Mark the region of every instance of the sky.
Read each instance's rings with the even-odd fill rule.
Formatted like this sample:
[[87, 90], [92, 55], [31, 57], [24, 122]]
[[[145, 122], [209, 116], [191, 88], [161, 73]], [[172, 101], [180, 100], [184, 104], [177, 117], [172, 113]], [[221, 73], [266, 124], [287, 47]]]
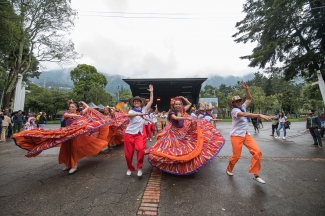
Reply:
[[[75, 23], [75, 27], [71, 33], [71, 37], [75, 45], [76, 51], [84, 57], [76, 60], [76, 64], [88, 64], [94, 66], [99, 72], [107, 74], [118, 74], [128, 78], [183, 78], [198, 77], [202, 78], [214, 75], [225, 76], [231, 75], [240, 76], [256, 72], [258, 68], [248, 68], [249, 60], [240, 60], [240, 56], [251, 54], [255, 44], [236, 44], [232, 35], [237, 33], [236, 22], [241, 21], [245, 15], [242, 11], [242, 6], [246, 0], [217, 1], [212, 0], [88, 0], [72, 0], [72, 7], [78, 11], [79, 18]], [[47, 69], [54, 69], [59, 66], [53, 64], [46, 64]]]

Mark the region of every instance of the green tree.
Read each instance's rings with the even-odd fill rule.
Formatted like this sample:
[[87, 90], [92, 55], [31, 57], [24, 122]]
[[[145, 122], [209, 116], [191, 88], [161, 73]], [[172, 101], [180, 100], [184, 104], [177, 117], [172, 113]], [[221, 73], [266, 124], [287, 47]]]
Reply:
[[278, 71], [283, 71], [286, 81], [298, 76], [305, 77], [312, 80], [317, 80], [317, 75], [316, 73], [319, 69], [325, 78], [325, 25], [325, 4], [324, 0], [279, 0], [275, 1], [255, 0], [247, 0], [243, 7], [243, 11], [247, 14], [245, 18], [236, 24], [238, 32], [233, 35], [237, 43], [257, 42], [252, 54], [240, 58], [244, 59], [248, 59], [250, 62], [249, 66], [254, 67], [265, 68], [269, 65], [274, 68], [278, 62], [282, 62], [282, 66], [280, 66]]
[[128, 99], [132, 97], [132, 95], [130, 91], [126, 90], [125, 90], [119, 95], [119, 99]]
[[28, 83], [28, 88], [30, 91], [30, 93], [26, 93], [25, 108], [26, 111], [37, 113], [41, 111], [46, 112], [48, 116], [54, 117], [58, 111], [67, 110], [68, 107], [67, 102], [72, 96], [72, 91], [67, 91], [56, 88], [50, 89], [46, 88], [30, 83]]
[[93, 95], [89, 93], [92, 89], [96, 89], [96, 92], [99, 88], [104, 89], [108, 82], [107, 81], [106, 77], [102, 74], [98, 73], [96, 68], [90, 65], [83, 64], [79, 64], [78, 66], [71, 71], [70, 70], [70, 75], [72, 82], [73, 80], [74, 86], [73, 91], [78, 95], [78, 99], [80, 100], [84, 100], [85, 102], [89, 102], [94, 100]]
[[86, 95], [86, 100], [84, 101], [92, 102], [96, 104], [97, 105], [101, 104], [105, 106], [113, 104], [112, 103], [112, 96], [101, 87], [97, 86], [93, 86], [90, 90]]
[[74, 50], [74, 45], [71, 40], [65, 38], [73, 25], [76, 15], [76, 11], [71, 8], [69, 0], [45, 0], [41, 1], [37, 0], [12, 0], [11, 3], [16, 16], [5, 18], [12, 19], [14, 23], [18, 28], [14, 29], [14, 35], [12, 38], [10, 32], [4, 35], [11, 41], [12, 49], [2, 57], [8, 62], [6, 65], [6, 71], [9, 71], [7, 79], [8, 88], [6, 88], [5, 103], [7, 107], [13, 95], [19, 73], [23, 75], [29, 71], [33, 65], [35, 61], [49, 61], [56, 62], [60, 64], [70, 63], [79, 56], [77, 54]]

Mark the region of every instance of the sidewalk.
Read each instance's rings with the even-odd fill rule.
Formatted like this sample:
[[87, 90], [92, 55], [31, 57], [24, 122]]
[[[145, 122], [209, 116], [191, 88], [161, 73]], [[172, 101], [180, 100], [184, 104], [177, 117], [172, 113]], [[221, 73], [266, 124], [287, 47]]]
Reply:
[[[260, 174], [267, 184], [260, 184], [252, 179], [253, 175], [248, 173], [250, 162], [250, 154], [244, 147], [242, 157], [238, 162], [234, 170], [234, 177], [229, 177], [225, 172], [229, 158], [232, 153], [229, 134], [231, 123], [225, 123], [219, 122], [217, 127], [226, 139], [226, 143], [219, 155], [207, 165], [194, 174], [186, 176], [176, 176], [158, 171], [150, 166], [145, 158], [143, 178], [138, 178], [135, 171], [131, 177], [125, 176], [126, 168], [123, 146], [116, 146], [113, 150], [91, 157], [85, 158], [80, 161], [78, 171], [72, 176], [61, 170], [64, 165], [59, 165], [57, 159], [59, 148], [55, 148], [45, 151], [36, 158], [24, 158], [26, 151], [17, 147], [12, 140], [0, 144], [0, 215], [127, 215], [148, 214], [164, 216], [183, 215], [294, 215], [325, 215], [325, 148], [310, 147], [313, 142], [310, 134], [304, 132], [305, 122], [292, 122], [291, 129], [287, 131], [287, 140], [275, 140], [271, 135], [271, 123], [263, 122], [264, 126], [257, 135], [251, 126], [252, 135], [258, 143], [263, 153], [262, 168]], [[153, 141], [147, 144], [152, 145]]]

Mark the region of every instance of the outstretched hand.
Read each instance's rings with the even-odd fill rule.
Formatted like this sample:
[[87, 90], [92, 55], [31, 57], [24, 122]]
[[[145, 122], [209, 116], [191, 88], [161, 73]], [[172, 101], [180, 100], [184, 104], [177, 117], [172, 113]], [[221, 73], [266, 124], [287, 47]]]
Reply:
[[261, 118], [262, 118], [268, 121], [273, 120], [273, 116], [261, 115], [260, 114]]
[[247, 90], [248, 88], [248, 86], [246, 82], [242, 82], [242, 84], [243, 88]]
[[150, 84], [149, 87], [149, 89], [146, 89], [150, 92], [153, 92], [153, 85]]

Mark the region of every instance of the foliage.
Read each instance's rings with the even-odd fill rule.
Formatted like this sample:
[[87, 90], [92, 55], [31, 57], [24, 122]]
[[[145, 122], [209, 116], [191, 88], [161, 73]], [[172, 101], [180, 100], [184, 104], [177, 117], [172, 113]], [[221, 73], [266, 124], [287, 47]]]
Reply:
[[97, 86], [93, 86], [90, 90], [86, 95], [86, 101], [88, 102], [92, 102], [96, 104], [97, 105], [101, 104], [105, 106], [110, 105], [108, 106], [112, 106], [112, 96], [102, 88]]
[[32, 72], [31, 76], [39, 76], [37, 72], [38, 68], [36, 63], [40, 61], [49, 61], [56, 62], [60, 64], [70, 63], [75, 59], [79, 57], [74, 50], [74, 45], [71, 40], [65, 38], [73, 25], [77, 12], [70, 7], [70, 1], [64, 0], [28, 0], [24, 1], [20, 0], [12, 0], [10, 8], [11, 13], [0, 17], [9, 23], [3, 32], [4, 41], [9, 41], [11, 45], [6, 47], [5, 51], [1, 56], [1, 61], [8, 74], [7, 80], [5, 106], [8, 106], [8, 104], [14, 93], [19, 73], [25, 75], [29, 72]]
[[[253, 99], [248, 109], [249, 112], [266, 113], [273, 114], [275, 110], [279, 110], [283, 111], [289, 115], [294, 114], [306, 113], [307, 109], [310, 108], [321, 110], [325, 108], [322, 102], [322, 99], [318, 85], [313, 86], [296, 80], [294, 81], [287, 81], [282, 77], [276, 74], [272, 74], [271, 76], [267, 77], [261, 73], [257, 72], [252, 80], [248, 80], [247, 83], [249, 85], [251, 94]], [[213, 97], [214, 95], [218, 98], [219, 114], [224, 117], [228, 115], [229, 106], [225, 103], [235, 95], [238, 95], [245, 99], [246, 94], [242, 87], [241, 82], [237, 82], [237, 84], [233, 86], [220, 85], [219, 89], [209, 85], [206, 85], [200, 93], [200, 97]]]
[[132, 97], [132, 95], [130, 91], [126, 90], [125, 90], [119, 95], [119, 99], [128, 99]]
[[268, 64], [272, 67], [276, 67], [278, 62], [283, 62], [282, 66], [279, 66], [278, 71], [269, 70], [270, 73], [283, 71], [286, 81], [298, 76], [307, 78], [315, 81], [317, 76], [316, 72], [320, 70], [324, 78], [325, 76], [325, 12], [324, 14], [325, 2], [322, 0], [279, 0], [275, 1], [255, 0], [247, 0], [243, 7], [243, 11], [246, 13], [246, 17], [241, 21], [236, 24], [238, 31], [234, 36], [237, 43], [257, 42], [252, 54], [240, 58], [250, 60], [249, 66], [254, 67], [265, 68]]
[[55, 116], [55, 115], [58, 111], [65, 110], [68, 108], [67, 101], [72, 98], [72, 91], [67, 91], [61, 90], [56, 88], [52, 89], [45, 88], [31, 83], [28, 83], [28, 88], [30, 91], [30, 93], [26, 93], [25, 108], [26, 111], [37, 113], [41, 111], [46, 112], [48, 116]]
[[74, 92], [78, 100], [82, 100], [86, 102], [92, 102], [98, 105], [99, 104], [108, 105], [112, 104], [112, 96], [104, 90], [105, 86], [108, 84], [106, 77], [102, 74], [98, 73], [96, 68], [90, 65], [83, 64], [79, 64], [77, 67], [70, 72], [71, 79], [74, 84], [73, 92]]

